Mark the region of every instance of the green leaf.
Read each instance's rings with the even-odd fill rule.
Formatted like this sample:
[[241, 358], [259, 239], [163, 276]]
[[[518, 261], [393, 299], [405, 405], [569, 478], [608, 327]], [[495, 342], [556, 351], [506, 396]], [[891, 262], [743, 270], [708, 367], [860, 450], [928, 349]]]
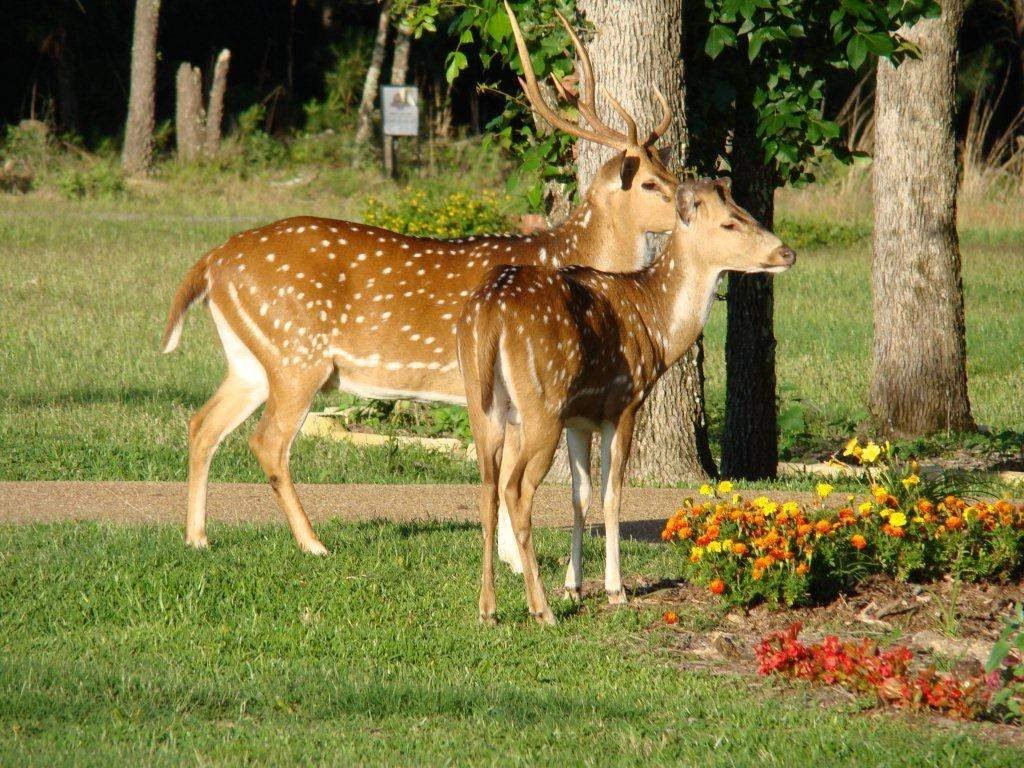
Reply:
[[459, 39], [459, 44], [468, 44], [473, 42], [473, 33], [471, 29], [465, 29], [462, 33]]
[[705, 47], [705, 52], [710, 58], [715, 59], [727, 45], [731, 46], [735, 45], [736, 39], [735, 33], [730, 28], [720, 24], [715, 24], [710, 28]]
[[490, 17], [485, 28], [487, 32], [494, 40], [499, 42], [511, 36], [512, 29], [510, 21], [504, 10], [505, 9], [501, 9]]
[[448, 83], [452, 83], [457, 78], [459, 73], [468, 66], [467, 56], [460, 51], [453, 51], [448, 54], [446, 65], [446, 78]]
[[866, 58], [867, 52], [867, 45], [863, 37], [859, 35], [855, 35], [849, 41], [847, 45], [847, 58], [852, 69], [856, 70], [862, 65]]

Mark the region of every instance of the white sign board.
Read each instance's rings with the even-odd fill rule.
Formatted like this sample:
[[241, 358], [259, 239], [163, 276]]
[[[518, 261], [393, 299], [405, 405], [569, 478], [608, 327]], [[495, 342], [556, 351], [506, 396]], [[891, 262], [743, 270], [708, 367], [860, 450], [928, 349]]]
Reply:
[[383, 134], [393, 136], [418, 136], [419, 112], [419, 95], [417, 86], [386, 86], [382, 87]]

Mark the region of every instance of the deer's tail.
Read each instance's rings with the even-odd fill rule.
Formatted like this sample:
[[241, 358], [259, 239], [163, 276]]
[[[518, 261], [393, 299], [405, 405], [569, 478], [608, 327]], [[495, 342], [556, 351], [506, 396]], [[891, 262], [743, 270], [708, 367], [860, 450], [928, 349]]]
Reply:
[[191, 306], [198, 300], [205, 297], [208, 289], [207, 277], [208, 261], [205, 257], [197, 262], [188, 272], [180, 284], [172, 301], [162, 341], [162, 351], [166, 354], [175, 350], [179, 344], [185, 315]]

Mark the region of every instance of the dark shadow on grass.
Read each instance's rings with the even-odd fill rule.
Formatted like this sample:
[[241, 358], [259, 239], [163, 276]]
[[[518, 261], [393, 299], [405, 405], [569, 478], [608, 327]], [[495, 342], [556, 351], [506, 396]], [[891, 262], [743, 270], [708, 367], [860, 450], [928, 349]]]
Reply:
[[169, 388], [105, 387], [99, 388], [81, 389], [13, 396], [6, 399], [7, 404], [20, 407], [36, 407], [70, 405], [119, 404], [129, 405], [154, 405], [164, 409], [169, 405], [179, 405], [193, 410], [199, 407], [212, 395], [212, 390], [207, 393]]

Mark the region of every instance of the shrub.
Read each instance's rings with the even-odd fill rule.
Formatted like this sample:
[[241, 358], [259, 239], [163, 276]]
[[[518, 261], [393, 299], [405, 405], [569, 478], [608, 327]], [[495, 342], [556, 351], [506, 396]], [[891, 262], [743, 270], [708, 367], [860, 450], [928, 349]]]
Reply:
[[60, 192], [67, 197], [73, 199], [89, 197], [114, 197], [122, 195], [125, 191], [124, 180], [120, 170], [116, 166], [106, 163], [101, 163], [86, 169], [70, 169], [61, 174], [57, 180], [57, 186]]
[[834, 496], [831, 485], [818, 484], [819, 504], [811, 509], [794, 501], [774, 502], [763, 496], [749, 501], [731, 493], [731, 483], [702, 487], [703, 501], [688, 500], [666, 523], [662, 539], [687, 548], [684, 575], [735, 605], [761, 601], [791, 605], [847, 589], [874, 573], [883, 573], [900, 580], [930, 580], [946, 576], [968, 581], [1005, 580], [1017, 576], [1024, 565], [1024, 506], [1005, 501], [969, 501], [954, 495], [931, 497], [927, 492], [942, 485], [923, 483], [910, 462], [901, 477], [887, 461], [888, 447], [870, 443], [864, 447], [852, 439], [845, 451], [867, 465], [884, 464], [878, 472], [868, 475], [869, 491], [859, 496], [850, 495], [839, 509], [828, 508], [827, 501]]
[[424, 190], [414, 190], [397, 202], [389, 205], [373, 197], [368, 199], [363, 214], [366, 223], [410, 235], [428, 237], [452, 238], [499, 231], [509, 228], [509, 222], [499, 206], [508, 199], [488, 191], [472, 196], [462, 192], [456, 192], [439, 199], [431, 199]]

